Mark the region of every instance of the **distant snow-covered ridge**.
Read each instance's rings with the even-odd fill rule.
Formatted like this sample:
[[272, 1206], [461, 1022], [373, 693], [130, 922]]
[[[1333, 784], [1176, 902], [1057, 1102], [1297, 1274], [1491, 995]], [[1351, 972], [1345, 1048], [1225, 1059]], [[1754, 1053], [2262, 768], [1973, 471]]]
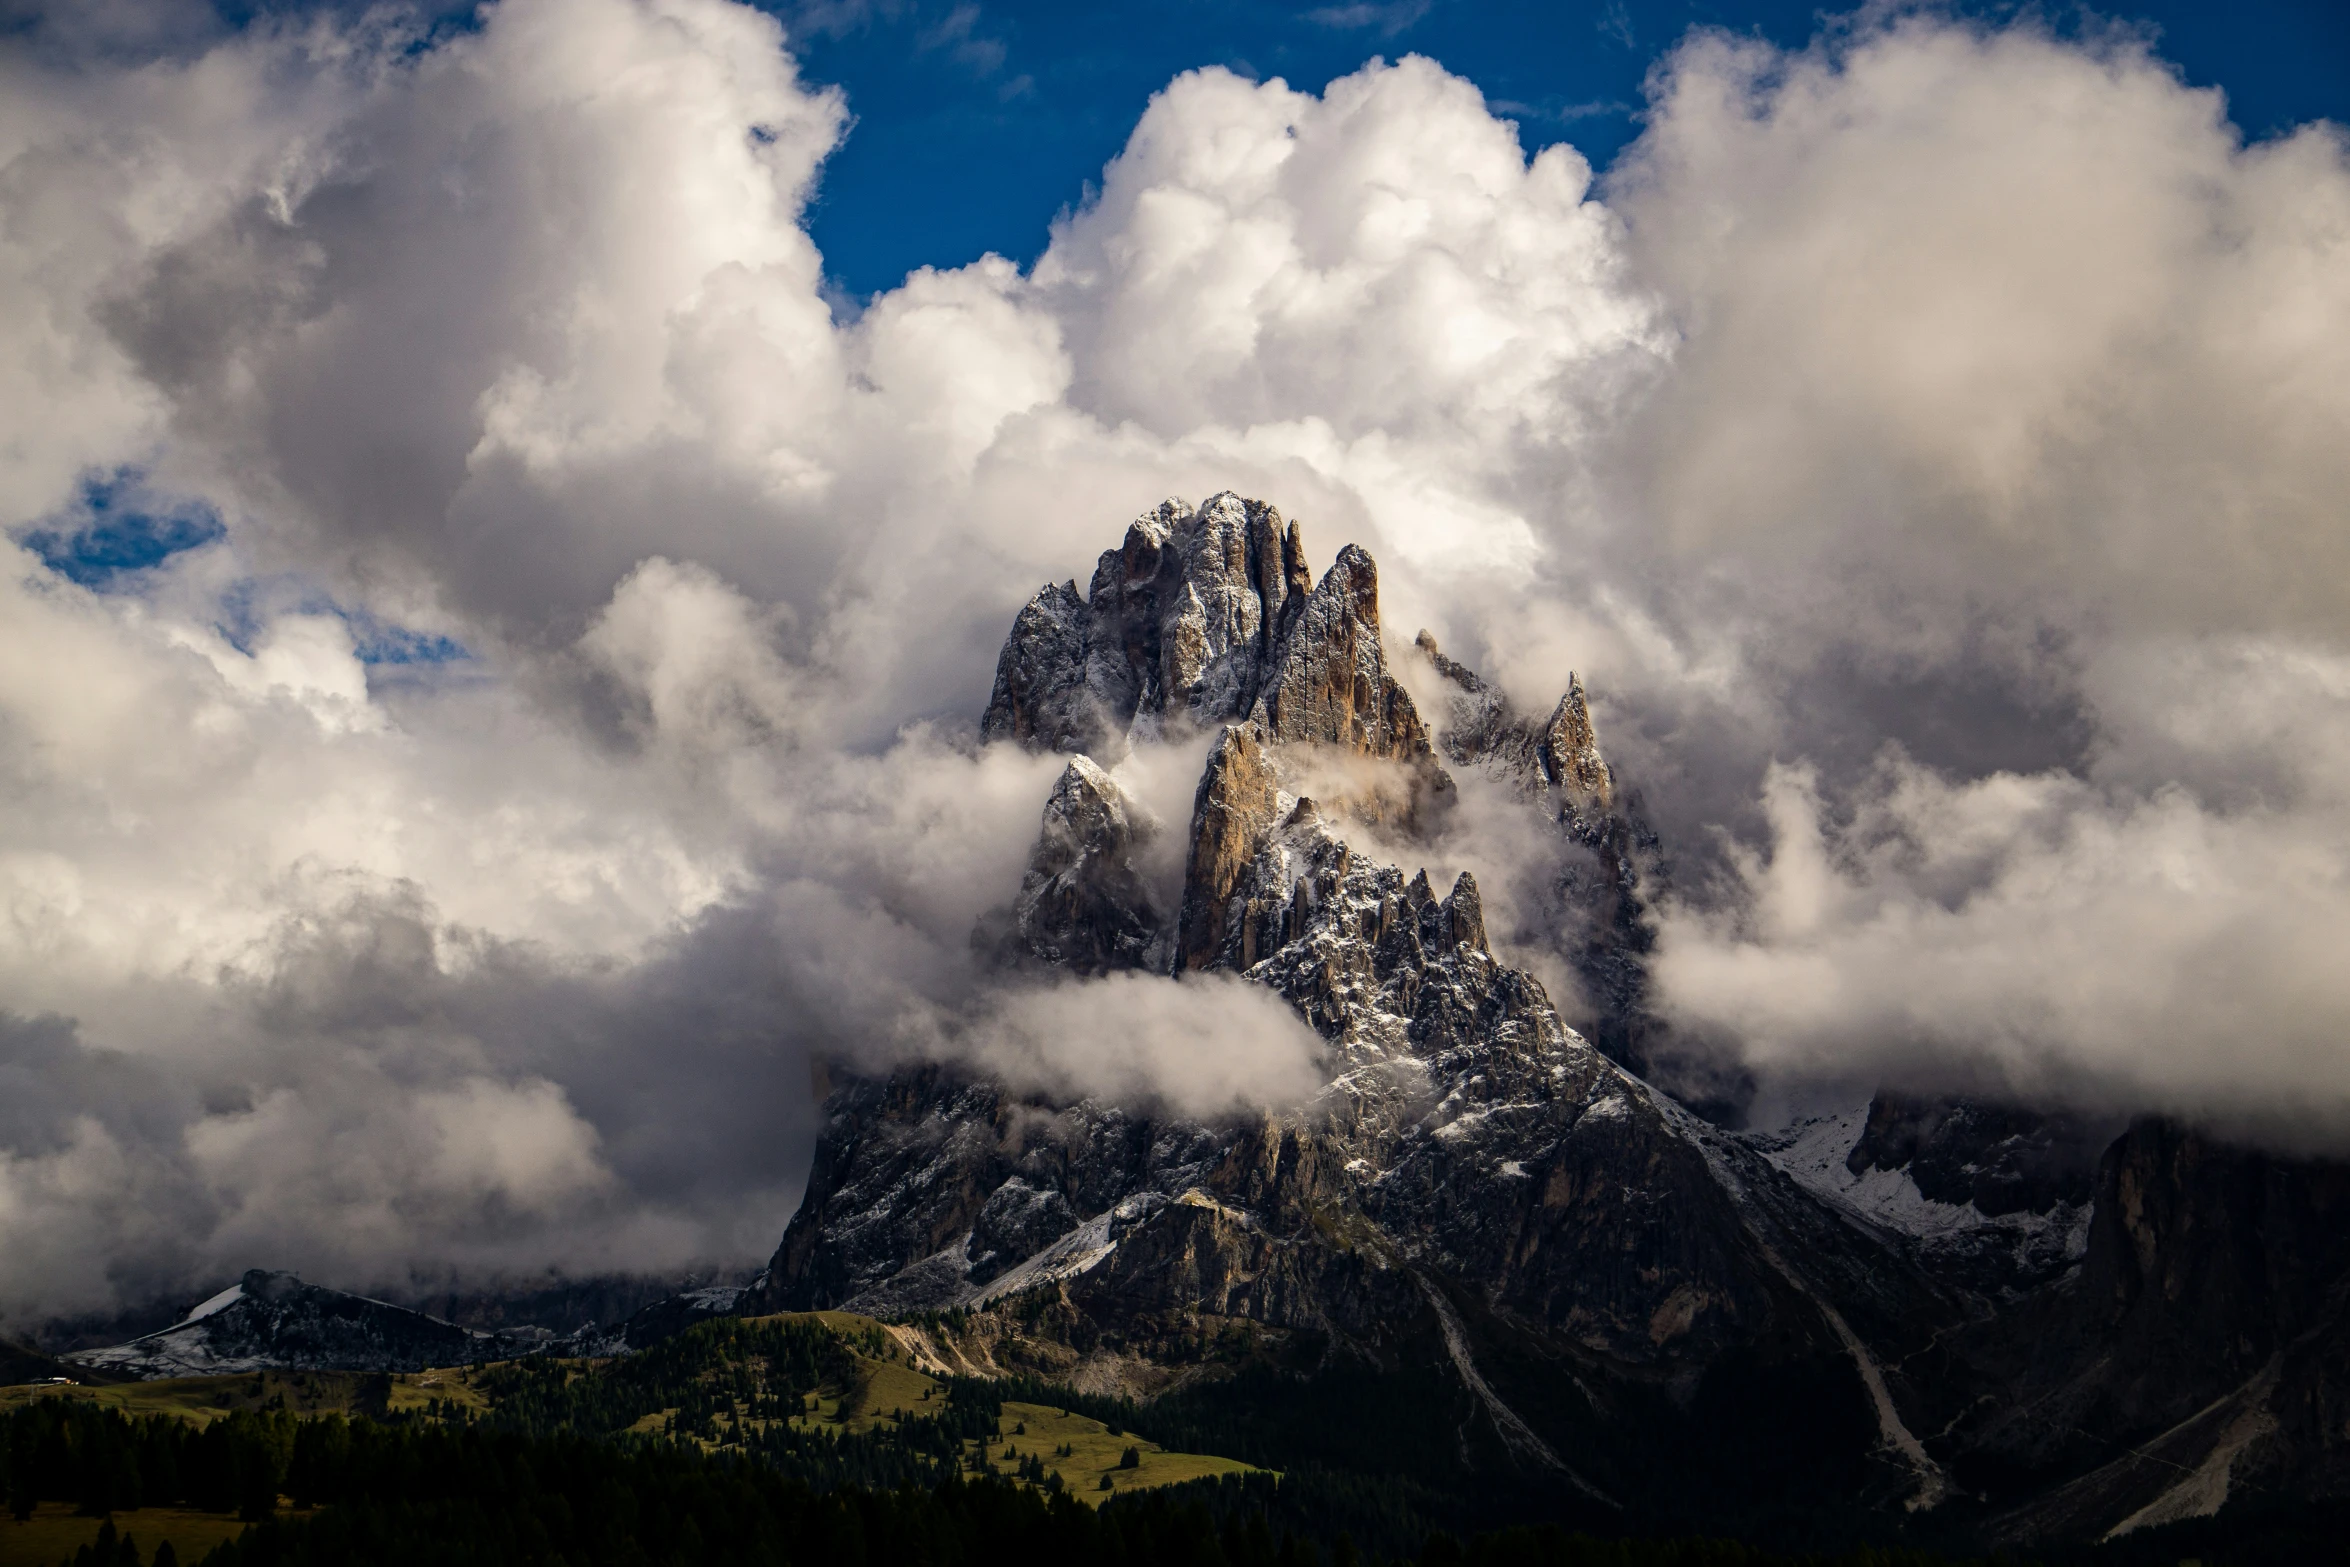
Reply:
[[303, 1282], [293, 1273], [256, 1269], [247, 1272], [238, 1284], [202, 1302], [178, 1323], [120, 1345], [76, 1352], [65, 1358], [82, 1366], [148, 1379], [272, 1370], [406, 1371], [507, 1359], [537, 1353], [609, 1355], [627, 1353], [710, 1317], [732, 1313], [744, 1290], [740, 1285], [709, 1286], [669, 1297], [639, 1311], [625, 1323], [586, 1327], [567, 1335], [529, 1326], [487, 1331], [467, 1328], [406, 1307]]

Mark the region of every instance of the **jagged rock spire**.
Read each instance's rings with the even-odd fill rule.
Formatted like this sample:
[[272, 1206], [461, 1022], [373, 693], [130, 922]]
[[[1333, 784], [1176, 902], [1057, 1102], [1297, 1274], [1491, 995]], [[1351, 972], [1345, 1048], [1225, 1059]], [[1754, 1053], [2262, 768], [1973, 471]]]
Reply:
[[1133, 859], [1160, 829], [1155, 819], [1090, 758], [1079, 754], [1065, 768], [1043, 810], [1041, 830], [1012, 911], [1018, 946], [1025, 955], [1082, 974], [1163, 966], [1164, 922]]
[[1570, 671], [1568, 687], [1543, 732], [1539, 753], [1547, 781], [1605, 809], [1613, 804], [1614, 786], [1612, 771], [1600, 753], [1579, 676]]
[[1227, 728], [1213, 749], [1196, 794], [1184, 898], [1179, 927], [1177, 963], [1181, 969], [1199, 969], [1212, 964], [1223, 944], [1232, 900], [1247, 871], [1276, 824], [1279, 792], [1261, 726], [1251, 723]]
[[1073, 582], [1045, 586], [1022, 608], [1000, 655], [995, 683], [983, 724], [983, 735], [988, 739], [1009, 738], [1047, 749], [1073, 749], [1083, 738], [1089, 716], [1070, 688], [1067, 671], [1084, 669], [1089, 613]]
[[1172, 718], [1203, 724], [1253, 717], [1271, 742], [1320, 742], [1379, 759], [1433, 760], [1428, 732], [1408, 694], [1391, 676], [1381, 640], [1375, 562], [1351, 543], [1317, 585], [1311, 584], [1299, 528], [1270, 506], [1223, 491], [1195, 511], [1174, 499], [1135, 520], [1119, 548], [1103, 553], [1084, 598], [1072, 583], [1045, 586], [1020, 613], [1000, 655], [982, 738], [1013, 740], [1038, 749], [1118, 755], [1130, 731]]
[[1469, 668], [1444, 654], [1432, 634], [1423, 628], [1414, 640], [1417, 650], [1456, 691], [1439, 738], [1444, 755], [1458, 764], [1485, 763], [1517, 774], [1524, 786], [1534, 790], [1546, 786], [1564, 791], [1579, 806], [1611, 811], [1616, 800], [1613, 772], [1600, 752], [1580, 676], [1570, 671], [1567, 688], [1547, 722], [1537, 728], [1514, 713], [1506, 697]]
[[1371, 757], [1409, 761], [1433, 758], [1429, 736], [1407, 692], [1388, 672], [1380, 631], [1376, 563], [1359, 545], [1348, 544], [1307, 600], [1276, 652], [1250, 714], [1272, 741], [1325, 743]]

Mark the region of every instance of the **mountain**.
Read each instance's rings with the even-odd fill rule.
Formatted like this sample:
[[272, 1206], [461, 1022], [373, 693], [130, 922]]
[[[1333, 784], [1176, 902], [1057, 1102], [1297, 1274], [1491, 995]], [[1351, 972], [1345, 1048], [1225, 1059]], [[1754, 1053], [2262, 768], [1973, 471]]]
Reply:
[[[1996, 1522], [1997, 1538], [2023, 1540], [2126, 1531], [2212, 1515], [2233, 1499], [2254, 1506], [2350, 1495], [2350, 1164], [2235, 1148], [2163, 1119], [2137, 1121], [2102, 1155], [2083, 1265], [2069, 1287], [2046, 1292], [1992, 1332], [1978, 1326], [1953, 1346], [1968, 1379], [1945, 1402], [1988, 1490], [2011, 1502]], [[1960, 1407], [1967, 1386], [1984, 1390]]]
[[[1444, 1411], [1430, 1463], [1465, 1483], [1511, 1474], [1601, 1515], [1677, 1511], [1693, 1489], [1720, 1499], [1719, 1516], [1765, 1506], [1787, 1473], [1831, 1474], [1836, 1495], [1885, 1503], [1937, 1501], [1949, 1482], [1905, 1421], [1898, 1360], [1962, 1321], [1961, 1305], [1894, 1243], [1817, 1200], [1762, 1152], [1692, 1115], [1566, 1025], [1538, 978], [1494, 953], [1476, 880], [1463, 872], [1444, 890], [1375, 846], [1435, 842], [1458, 787], [1450, 768], [1484, 769], [1578, 852], [1558, 898], [1580, 916], [1595, 967], [1638, 949], [1637, 854], [1647, 834], [1628, 814], [1575, 678], [1546, 722], [1518, 718], [1486, 684], [1423, 641], [1412, 654], [1451, 695], [1433, 732], [1386, 650], [1374, 560], [1352, 545], [1309, 587], [1298, 526], [1230, 494], [1147, 513], [1097, 565], [1089, 594], [1048, 586], [1021, 612], [1004, 649], [982, 732], [993, 740], [1071, 752], [1013, 907], [1014, 957], [1042, 970], [1237, 974], [1280, 994], [1325, 1043], [1326, 1088], [1296, 1110], [1213, 1124], [1086, 1100], [1050, 1103], [944, 1064], [839, 1081], [802, 1204], [751, 1307], [980, 1311], [937, 1350], [948, 1363], [1045, 1372], [1081, 1385], [1159, 1394], [1213, 1381], [1190, 1345], [1243, 1339], [1265, 1366], [1376, 1368], [1428, 1387]], [[1105, 766], [1131, 748], [1204, 727], [1216, 734], [1195, 797], [1180, 899], [1154, 905], [1138, 867], [1142, 813]]]
[[504, 1359], [546, 1348], [554, 1336], [543, 1331], [485, 1333], [383, 1302], [304, 1283], [291, 1273], [251, 1270], [237, 1284], [196, 1306], [179, 1323], [113, 1347], [78, 1350], [65, 1357], [72, 1365], [143, 1378], [212, 1375], [266, 1369], [403, 1371]]
[[[985, 740], [1068, 755], [1010, 910], [976, 939], [1022, 983], [1077, 983], [1112, 972], [1234, 975], [1279, 994], [1323, 1042], [1324, 1089], [1306, 1105], [1218, 1121], [1026, 1092], [949, 1062], [867, 1077], [836, 1070], [803, 1204], [742, 1310], [845, 1308], [899, 1316], [942, 1364], [1136, 1396], [1216, 1449], [1273, 1466], [1321, 1463], [1476, 1502], [1477, 1515], [1754, 1530], [1796, 1540], [1861, 1529], [2010, 1543], [2087, 1539], [2216, 1512], [2248, 1477], [2287, 1497], [2343, 1493], [2343, 1175], [2213, 1145], [2161, 1122], [2107, 1123], [2020, 1106], [1899, 1096], [1772, 1131], [1731, 1132], [1665, 1092], [1673, 1043], [1647, 1004], [1648, 889], [1664, 871], [1660, 845], [1602, 751], [1582, 682], [1571, 673], [1547, 718], [1527, 715], [1423, 633], [1395, 661], [1380, 621], [1376, 562], [1352, 544], [1313, 582], [1299, 529], [1269, 506], [1226, 493], [1195, 509], [1173, 500], [1136, 519], [1089, 580], [1042, 588], [1013, 622], [981, 726]], [[1430, 881], [1464, 777], [1514, 796], [1561, 866], [1535, 914], [1583, 990], [1590, 1032], [1570, 1028], [1540, 980], [1498, 948], [1474, 877]], [[1185, 832], [1181, 891], [1154, 888], [1146, 867], [1160, 826], [1117, 781], [1128, 752], [1205, 731], [1212, 739]]]

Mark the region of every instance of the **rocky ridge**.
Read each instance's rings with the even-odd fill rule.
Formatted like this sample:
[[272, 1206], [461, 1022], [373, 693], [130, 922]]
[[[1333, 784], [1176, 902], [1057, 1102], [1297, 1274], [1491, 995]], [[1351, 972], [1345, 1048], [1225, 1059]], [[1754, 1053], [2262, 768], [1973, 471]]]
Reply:
[[117, 1346], [77, 1351], [65, 1357], [72, 1364], [112, 1374], [142, 1378], [216, 1375], [262, 1369], [405, 1371], [510, 1358], [548, 1349], [556, 1337], [545, 1330], [481, 1332], [391, 1304], [304, 1283], [294, 1273], [248, 1270], [239, 1283], [194, 1307], [181, 1322]]

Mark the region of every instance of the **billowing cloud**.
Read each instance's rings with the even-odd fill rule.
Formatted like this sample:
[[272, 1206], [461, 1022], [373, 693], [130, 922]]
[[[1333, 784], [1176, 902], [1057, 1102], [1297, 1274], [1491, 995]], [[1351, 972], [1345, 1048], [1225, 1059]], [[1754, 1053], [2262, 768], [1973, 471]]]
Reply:
[[[1470, 85], [1423, 59], [1373, 64], [1314, 93], [1207, 69], [1171, 81], [1039, 262], [919, 271], [848, 318], [834, 312], [802, 217], [849, 106], [800, 80], [780, 24], [726, 0], [498, 0], [473, 27], [425, 37], [370, 19], [142, 35], [80, 58], [67, 28], [0, 58], [0, 527], [0, 1120], [0, 1308], [71, 1309], [273, 1263], [344, 1282], [751, 1259], [772, 1245], [805, 1173], [811, 1062], [958, 1049], [1047, 1091], [1101, 1091], [1207, 1114], [1310, 1090], [1314, 1042], [1254, 991], [1152, 979], [1003, 991], [974, 963], [971, 931], [1013, 893], [1056, 764], [972, 743], [1001, 634], [1036, 583], [1074, 576], [1144, 506], [1230, 486], [1280, 504], [1322, 560], [1351, 538], [1379, 554], [1390, 631], [1425, 625], [1538, 709], [1580, 669], [1620, 776], [1641, 790], [1675, 857], [1659, 974], [1672, 1016], [1749, 1069], [1797, 1080], [1911, 1075], [2260, 1115], [2340, 1101], [2341, 995], [2321, 947], [2346, 921], [2341, 496], [2350, 493], [2350, 182], [2339, 132], [2318, 126], [2251, 146], [2141, 45], [1909, 19], [1856, 24], [1802, 55], [1700, 34], [1659, 73], [1648, 131], [1598, 190], [1570, 147], [1531, 157]], [[1471, 867], [1546, 975], [1525, 824], [1471, 785], [1432, 861]], [[1170, 823], [1187, 812], [1197, 756], [1127, 760], [1120, 776]]]
[[[2344, 496], [2350, 487], [2350, 170], [2337, 126], [2244, 145], [2214, 92], [2191, 90], [2128, 34], [2080, 46], [1911, 18], [1795, 58], [1716, 37], [1686, 45], [1660, 89], [1653, 127], [1612, 179], [1640, 267], [1684, 333], [1675, 361], [1612, 451], [1611, 494], [1637, 516], [1660, 619], [1683, 628], [1675, 654], [1707, 673], [1643, 715], [1681, 779], [1682, 844], [1707, 820], [1741, 827], [1723, 885], [1693, 886], [1666, 928], [1663, 986], [1685, 1021], [1715, 1029], [1760, 1064], [1831, 1074], [1893, 1073], [2141, 1108], [2344, 1128], [2350, 1013], [2316, 946], [2350, 919], [2350, 799], [2341, 792]], [[1709, 710], [1727, 719], [1710, 741], [1675, 745]], [[1753, 816], [1718, 794], [1760, 776]]]

